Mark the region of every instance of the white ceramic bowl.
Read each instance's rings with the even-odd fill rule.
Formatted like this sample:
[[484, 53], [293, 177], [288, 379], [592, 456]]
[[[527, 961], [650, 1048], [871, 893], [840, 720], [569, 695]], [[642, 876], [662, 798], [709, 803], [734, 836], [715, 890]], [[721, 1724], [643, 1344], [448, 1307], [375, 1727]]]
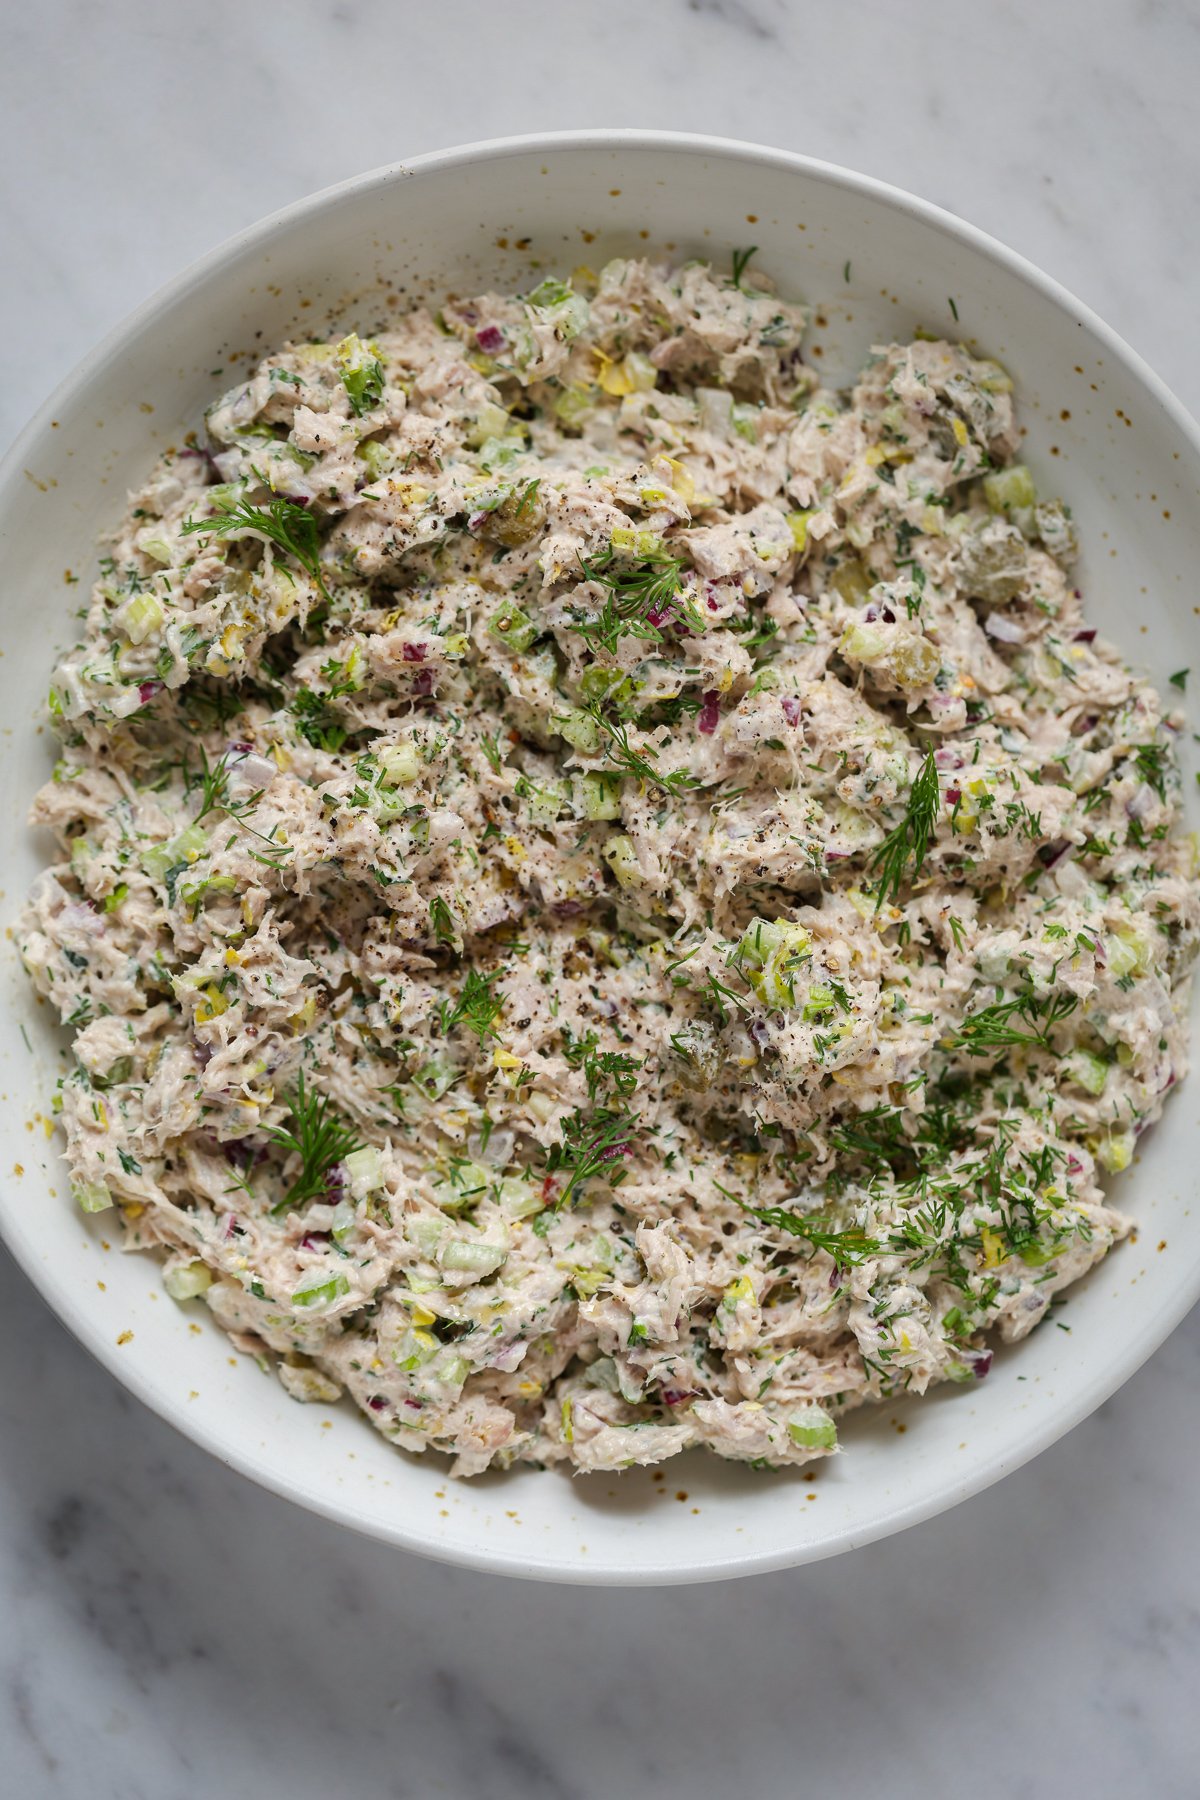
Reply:
[[[9, 859], [4, 901], [10, 918], [44, 854], [24, 824], [27, 801], [48, 768], [52, 745], [39, 720], [51, 662], [84, 588], [64, 585], [64, 568], [92, 580], [96, 538], [161, 448], [197, 424], [221, 366], [337, 320], [369, 329], [403, 295], [528, 286], [533, 268], [562, 271], [624, 252], [719, 258], [750, 244], [784, 291], [819, 303], [810, 345], [824, 371], [851, 374], [872, 342], [927, 328], [975, 340], [1015, 372], [1033, 471], [1072, 504], [1085, 548], [1082, 576], [1093, 619], [1160, 679], [1189, 663], [1200, 674], [1195, 572], [1200, 566], [1200, 435], [1150, 371], [1095, 317], [1035, 269], [958, 220], [880, 184], [797, 156], [710, 139], [614, 131], [511, 140], [448, 152], [378, 171], [301, 202], [230, 240], [153, 298], [87, 358], [25, 432], [0, 472], [3, 638], [0, 695], [9, 749], [0, 806]], [[1000, 1354], [985, 1385], [855, 1416], [844, 1434], [848, 1450], [812, 1479], [759, 1474], [697, 1454], [668, 1465], [660, 1482], [644, 1471], [577, 1478], [527, 1469], [455, 1485], [440, 1462], [395, 1451], [353, 1410], [298, 1406], [226, 1343], [201, 1306], [181, 1309], [163, 1296], [153, 1260], [109, 1253], [109, 1222], [81, 1218], [69, 1201], [55, 1143], [42, 1132], [60, 1049], [6, 945], [0, 1039], [0, 1121], [5, 1147], [0, 1229], [16, 1257], [65, 1323], [130, 1389], [179, 1429], [264, 1486], [343, 1523], [431, 1556], [513, 1574], [589, 1582], [663, 1582], [722, 1577], [803, 1562], [855, 1546], [936, 1513], [1012, 1470], [1087, 1415], [1155, 1349], [1200, 1293], [1200, 1225], [1192, 1204], [1200, 1161], [1200, 1113], [1193, 1088], [1174, 1099], [1119, 1192], [1141, 1229], [1071, 1294], [1061, 1331], [1048, 1322], [1021, 1347]]]

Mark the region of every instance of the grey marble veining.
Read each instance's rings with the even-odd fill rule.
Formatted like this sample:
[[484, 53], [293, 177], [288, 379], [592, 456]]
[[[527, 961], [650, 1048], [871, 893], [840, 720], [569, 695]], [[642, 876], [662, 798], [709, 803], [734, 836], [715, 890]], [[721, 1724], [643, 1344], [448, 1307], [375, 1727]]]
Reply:
[[[209, 1460], [138, 1406], [77, 1348], [6, 1259], [0, 1259], [0, 1791], [16, 1800], [196, 1800], [207, 1794], [548, 1800], [887, 1791], [896, 1800], [948, 1791], [1006, 1798], [1196, 1793], [1200, 1588], [1194, 1544], [1200, 1321], [1193, 1317], [1111, 1403], [1035, 1464], [944, 1518], [830, 1564], [726, 1587], [632, 1593], [527, 1587], [419, 1562], [287, 1508]], [[191, 13], [138, 0], [56, 0], [6, 17], [3, 101], [6, 378], [0, 396], [4, 440], [81, 353], [149, 291], [219, 239], [290, 198], [396, 156], [505, 131], [609, 123], [710, 130], [805, 150], [911, 187], [990, 230], [1068, 283], [1127, 336], [1196, 411], [1200, 376], [1192, 351], [1200, 208], [1193, 146], [1200, 11], [1164, 0], [995, 0], [983, 11], [946, 0], [819, 7], [787, 0], [587, 0], [556, 10], [532, 0], [416, 7], [372, 0], [266, 8], [213, 0]]]

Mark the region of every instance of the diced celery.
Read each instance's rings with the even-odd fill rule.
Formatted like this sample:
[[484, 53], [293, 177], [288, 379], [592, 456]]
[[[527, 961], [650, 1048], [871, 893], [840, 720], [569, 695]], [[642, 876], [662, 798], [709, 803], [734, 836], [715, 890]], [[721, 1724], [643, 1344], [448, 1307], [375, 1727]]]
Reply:
[[976, 380], [979, 387], [989, 393], [1009, 393], [1013, 391], [1013, 379], [998, 361], [986, 360], [976, 364]]
[[353, 1232], [357, 1223], [357, 1210], [350, 1200], [344, 1198], [336, 1205], [332, 1218], [330, 1228], [334, 1240], [342, 1245]]
[[[165, 617], [162, 605], [153, 594], [144, 593], [132, 596], [119, 610], [115, 621], [134, 645], [139, 645], [154, 632], [161, 628]], [[171, 560], [169, 552], [165, 560]]]
[[807, 1023], [817, 1020], [834, 1010], [836, 1003], [832, 989], [826, 986], [814, 985], [810, 989], [802, 1008], [802, 1017]]
[[841, 598], [849, 605], [858, 605], [865, 602], [870, 592], [872, 583], [866, 569], [857, 558], [841, 563], [835, 570], [831, 578], [832, 585]]
[[812, 959], [811, 937], [803, 927], [784, 920], [771, 921], [755, 920], [747, 929], [739, 943], [734, 960], [764, 1005], [774, 1008], [789, 1008], [796, 1004], [794, 977], [800, 967]]
[[570, 793], [566, 783], [553, 782], [532, 787], [526, 799], [531, 822], [540, 825], [554, 824], [570, 803]]
[[438, 1216], [421, 1215], [406, 1221], [405, 1231], [408, 1237], [424, 1255], [431, 1257], [446, 1229], [445, 1221]]
[[437, 1338], [429, 1331], [414, 1327], [406, 1330], [398, 1342], [394, 1355], [395, 1364], [403, 1371], [413, 1371], [431, 1360], [440, 1347]]
[[814, 515], [813, 509], [788, 513], [787, 521], [791, 535], [794, 551], [799, 554], [804, 552], [807, 546], [809, 521]]
[[112, 1196], [104, 1182], [95, 1181], [72, 1180], [71, 1185], [71, 1192], [79, 1207], [86, 1213], [96, 1213], [109, 1209], [113, 1204]]
[[132, 1055], [125, 1055], [116, 1058], [103, 1073], [93, 1071], [92, 1076], [93, 1085], [99, 1089], [104, 1090], [128, 1080], [132, 1073], [134, 1065]]
[[458, 1238], [449, 1238], [439, 1248], [437, 1260], [440, 1266], [447, 1270], [472, 1273], [479, 1276], [485, 1276], [496, 1271], [507, 1259], [508, 1251], [506, 1246]]
[[355, 453], [367, 466], [369, 484], [379, 480], [396, 466], [395, 454], [387, 444], [369, 438], [359, 443]]
[[576, 778], [574, 783], [575, 805], [582, 816], [589, 820], [615, 820], [621, 817], [621, 783], [620, 778], [590, 773]]
[[1067, 1062], [1073, 1080], [1091, 1094], [1097, 1096], [1103, 1092], [1106, 1085], [1109, 1065], [1105, 1059], [1083, 1048], [1076, 1050]]
[[988, 506], [994, 512], [1008, 513], [1033, 506], [1037, 499], [1036, 489], [1029, 471], [1024, 465], [1015, 464], [986, 474], [982, 483]]
[[831, 1450], [837, 1447], [837, 1428], [834, 1420], [817, 1404], [808, 1404], [793, 1410], [788, 1420], [788, 1434], [794, 1444], [801, 1448]]
[[731, 414], [731, 422], [735, 433], [752, 444], [756, 444], [758, 440], [760, 417], [760, 408], [754, 404], [734, 403]]
[[345, 1156], [344, 1165], [352, 1190], [357, 1195], [364, 1195], [381, 1187], [384, 1179], [382, 1153], [376, 1146], [366, 1146]]
[[664, 547], [663, 540], [659, 534], [630, 527], [613, 527], [610, 539], [612, 549], [632, 556], [651, 557], [662, 554]]
[[596, 390], [589, 386], [574, 384], [563, 389], [554, 401], [554, 412], [562, 424], [569, 429], [582, 429], [584, 422], [594, 410], [597, 398]]
[[204, 1262], [197, 1259], [178, 1267], [167, 1270], [164, 1275], [164, 1286], [169, 1296], [179, 1303], [202, 1296], [212, 1284], [213, 1274]]
[[454, 1064], [435, 1058], [425, 1065], [412, 1076], [413, 1084], [430, 1100], [440, 1099], [454, 1084], [461, 1074], [461, 1070]]
[[1153, 962], [1153, 944], [1147, 933], [1132, 924], [1116, 926], [1106, 945], [1109, 975], [1118, 980], [1130, 975], [1139, 975], [1147, 972]]
[[620, 886], [627, 889], [637, 888], [643, 882], [638, 856], [630, 838], [620, 833], [609, 838], [603, 849], [603, 854]]
[[293, 1306], [306, 1308], [319, 1304], [330, 1304], [349, 1292], [349, 1279], [340, 1271], [332, 1273], [320, 1268], [315, 1268], [302, 1277], [300, 1284], [293, 1291], [291, 1297]]
[[528, 1218], [544, 1210], [544, 1203], [538, 1189], [526, 1181], [516, 1178], [506, 1178], [501, 1182], [499, 1190], [499, 1203], [506, 1216], [516, 1219]]
[[465, 441], [472, 448], [478, 449], [489, 440], [503, 439], [510, 428], [511, 422], [509, 415], [498, 406], [490, 402], [483, 402], [466, 432]]
[[207, 851], [209, 840], [207, 831], [198, 822], [185, 827], [175, 838], [170, 847], [173, 853], [173, 860], [193, 863]]
[[721, 1303], [725, 1310], [734, 1311], [739, 1303], [744, 1300], [754, 1302], [755, 1292], [752, 1280], [748, 1275], [741, 1275], [729, 1283], [724, 1290]]
[[588, 713], [580, 709], [569, 709], [566, 713], [554, 716], [554, 725], [561, 736], [575, 749], [585, 754], [595, 754], [599, 747], [600, 731], [595, 719]]
[[511, 605], [501, 609], [491, 621], [488, 628], [490, 635], [518, 653], [523, 653], [531, 649], [539, 634], [539, 628], [521, 608]]
[[1094, 1152], [1096, 1159], [1107, 1172], [1118, 1173], [1126, 1169], [1132, 1161], [1137, 1140], [1131, 1131], [1109, 1133], [1096, 1144]]
[[610, 700], [618, 706], [633, 695], [634, 689], [631, 680], [619, 669], [598, 664], [591, 664], [584, 671], [580, 681], [581, 694], [586, 702], [595, 703]]
[[878, 661], [886, 654], [888, 647], [888, 635], [872, 624], [856, 623], [847, 628], [838, 645], [839, 652], [867, 666]]
[[494, 1171], [479, 1163], [464, 1161], [453, 1165], [450, 1178], [438, 1184], [437, 1189], [438, 1204], [444, 1211], [457, 1212], [475, 1206], [488, 1191], [494, 1179]]
[[471, 1373], [471, 1365], [461, 1353], [446, 1349], [431, 1372], [437, 1381], [448, 1386], [461, 1387]]
[[86, 866], [97, 855], [97, 847], [87, 836], [79, 836], [72, 840], [70, 852], [71, 868], [77, 879], [81, 879]]

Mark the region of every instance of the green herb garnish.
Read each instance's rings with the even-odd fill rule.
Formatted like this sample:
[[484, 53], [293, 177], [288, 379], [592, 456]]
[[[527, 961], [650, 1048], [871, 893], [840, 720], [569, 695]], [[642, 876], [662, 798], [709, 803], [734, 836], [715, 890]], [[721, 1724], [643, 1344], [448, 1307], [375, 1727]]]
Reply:
[[[952, 1041], [952, 1047], [966, 1049], [971, 1055], [984, 1055], [992, 1050], [1020, 1046], [1033, 1046], [1050, 1050], [1049, 1033], [1052, 1027], [1074, 1012], [1078, 1003], [1076, 996], [1069, 994], [1052, 995], [1041, 998], [1028, 993], [1013, 1000], [995, 1004], [965, 1018]], [[1012, 1022], [1018, 1018], [1030, 1029], [1020, 1030]]]
[[447, 1035], [460, 1023], [477, 1036], [481, 1043], [497, 1034], [494, 1029], [494, 1023], [503, 1009], [504, 997], [493, 992], [493, 984], [498, 978], [499, 970], [486, 977], [473, 968], [468, 972], [458, 999], [453, 1008], [444, 1002], [442, 1016], [443, 1028]]
[[263, 507], [254, 506], [244, 496], [235, 502], [222, 501], [207, 519], [187, 519], [182, 528], [183, 534], [203, 534], [228, 538], [244, 532], [254, 532], [266, 538], [294, 559], [311, 577], [327, 602], [330, 598], [320, 568], [320, 539], [316, 517], [303, 506], [276, 495]]
[[327, 1192], [329, 1173], [334, 1166], [363, 1146], [355, 1130], [335, 1113], [328, 1098], [308, 1090], [302, 1070], [295, 1086], [287, 1095], [290, 1129], [274, 1128], [269, 1133], [272, 1140], [301, 1158], [301, 1171], [284, 1196], [271, 1210], [277, 1216]]
[[870, 871], [879, 871], [875, 905], [876, 911], [899, 893], [911, 863], [910, 880], [915, 880], [921, 870], [936, 826], [940, 801], [940, 790], [935, 752], [930, 749], [910, 787], [905, 816], [876, 850], [869, 864]]

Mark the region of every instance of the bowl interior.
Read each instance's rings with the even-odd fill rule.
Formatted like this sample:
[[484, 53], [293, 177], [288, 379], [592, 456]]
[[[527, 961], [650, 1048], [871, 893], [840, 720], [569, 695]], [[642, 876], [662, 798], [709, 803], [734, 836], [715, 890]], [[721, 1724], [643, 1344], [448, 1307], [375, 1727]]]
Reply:
[[[10, 922], [45, 853], [25, 824], [26, 805], [55, 753], [40, 714], [52, 660], [95, 573], [95, 541], [162, 447], [180, 441], [233, 371], [288, 337], [354, 326], [365, 336], [415, 296], [516, 287], [623, 253], [718, 259], [755, 244], [757, 265], [818, 308], [807, 349], [833, 379], [849, 378], [873, 343], [925, 329], [968, 339], [1013, 371], [1034, 476], [1072, 505], [1085, 549], [1080, 574], [1093, 620], [1160, 681], [1190, 663], [1200, 684], [1198, 450], [1194, 427], [1109, 333], [1041, 278], [973, 233], [894, 193], [786, 155], [700, 141], [604, 134], [438, 155], [319, 196], [232, 241], [147, 305], [72, 377], [21, 441], [0, 480], [5, 575], [1, 672], [8, 768], [0, 809], [8, 860], [3, 906]], [[387, 1445], [351, 1408], [300, 1407], [227, 1344], [200, 1304], [180, 1309], [162, 1294], [155, 1262], [110, 1251], [109, 1226], [74, 1211], [47, 1120], [62, 1046], [26, 986], [7, 941], [0, 1037], [0, 1116], [9, 1153], [0, 1196], [0, 1230], [48, 1300], [83, 1341], [153, 1408], [245, 1472], [306, 1505], [425, 1553], [515, 1572], [578, 1580], [676, 1580], [737, 1573], [827, 1555], [929, 1514], [1014, 1467], [1089, 1411], [1153, 1349], [1200, 1291], [1200, 1228], [1192, 1202], [1200, 1153], [1200, 1107], [1177, 1096], [1117, 1193], [1139, 1220], [1138, 1238], [1109, 1257], [1026, 1344], [1000, 1355], [986, 1384], [856, 1416], [843, 1431], [848, 1451], [813, 1476], [760, 1474], [693, 1454], [661, 1470], [577, 1479], [527, 1469], [457, 1485], [434, 1458], [411, 1459]]]

